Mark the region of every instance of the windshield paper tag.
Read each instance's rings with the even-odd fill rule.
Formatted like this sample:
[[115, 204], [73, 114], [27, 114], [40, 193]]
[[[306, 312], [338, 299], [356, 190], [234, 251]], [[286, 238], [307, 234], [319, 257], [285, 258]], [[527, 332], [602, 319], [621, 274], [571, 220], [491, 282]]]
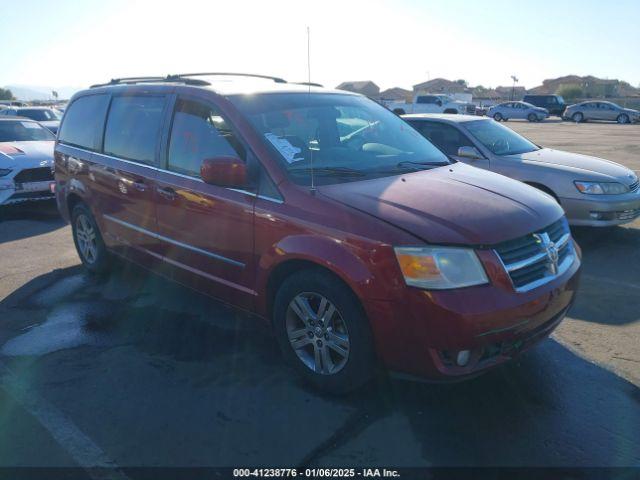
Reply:
[[39, 125], [37, 123], [33, 122], [20, 122], [24, 128], [31, 129], [39, 129]]
[[266, 133], [265, 136], [279, 152], [285, 159], [288, 163], [292, 163], [296, 161], [303, 160], [303, 158], [295, 158], [297, 154], [301, 153], [301, 149], [293, 146], [287, 139], [279, 137], [272, 133]]

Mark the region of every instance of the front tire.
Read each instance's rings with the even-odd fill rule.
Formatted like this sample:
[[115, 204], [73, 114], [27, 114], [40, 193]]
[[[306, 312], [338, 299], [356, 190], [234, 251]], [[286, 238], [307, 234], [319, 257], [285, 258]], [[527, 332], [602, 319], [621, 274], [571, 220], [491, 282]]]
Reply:
[[73, 237], [77, 252], [84, 266], [92, 273], [102, 273], [108, 271], [109, 263], [109, 255], [95, 220], [88, 207], [84, 203], [79, 203], [72, 209], [71, 220]]
[[582, 113], [578, 112], [576, 113], [574, 113], [571, 118], [576, 123], [580, 123], [584, 121], [584, 116]]
[[537, 116], [535, 114], [531, 113], [530, 113], [527, 118], [529, 122], [534, 122], [538, 120]]
[[293, 274], [283, 282], [276, 295], [273, 314], [273, 326], [278, 343], [285, 358], [302, 376], [308, 383], [321, 390], [332, 393], [345, 393], [366, 384], [372, 378], [375, 371], [375, 358], [372, 336], [367, 319], [357, 298], [341, 280], [329, 273], [319, 269], [308, 269]]
[[617, 123], [621, 124], [625, 124], [629, 123], [629, 118], [626, 114], [622, 114], [617, 117]]
[[499, 122], [503, 120], [503, 116], [499, 113], [495, 113], [493, 116], [493, 118], [494, 120]]

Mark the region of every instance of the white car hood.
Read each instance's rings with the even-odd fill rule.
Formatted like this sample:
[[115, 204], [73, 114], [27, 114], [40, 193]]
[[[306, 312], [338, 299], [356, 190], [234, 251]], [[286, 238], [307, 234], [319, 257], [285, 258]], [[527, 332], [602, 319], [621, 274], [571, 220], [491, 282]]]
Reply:
[[617, 180], [626, 185], [633, 183], [636, 178], [635, 174], [629, 169], [621, 165], [614, 162], [596, 157], [545, 148], [536, 151], [510, 156], [515, 159], [520, 159], [524, 161], [548, 164], [552, 166], [568, 167], [577, 171], [582, 171], [586, 174], [596, 174], [599, 176], [607, 176]]
[[0, 142], [0, 168], [13, 168], [17, 167], [21, 169], [49, 166], [53, 166], [54, 141], [48, 140], [44, 141], [8, 142]]

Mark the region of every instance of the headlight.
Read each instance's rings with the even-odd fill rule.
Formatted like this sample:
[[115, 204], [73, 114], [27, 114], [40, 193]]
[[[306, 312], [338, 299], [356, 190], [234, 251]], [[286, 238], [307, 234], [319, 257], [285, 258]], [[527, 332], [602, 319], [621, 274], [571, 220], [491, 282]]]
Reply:
[[575, 181], [574, 183], [576, 187], [581, 193], [588, 194], [621, 194], [626, 193], [630, 190], [624, 185], [616, 182], [589, 182]]
[[472, 249], [452, 247], [395, 247], [395, 253], [407, 285], [427, 289], [450, 289], [484, 284], [488, 283], [488, 278], [478, 258]]
[[2, 177], [8, 175], [11, 171], [11, 169], [4, 169], [0, 168], [0, 177]]

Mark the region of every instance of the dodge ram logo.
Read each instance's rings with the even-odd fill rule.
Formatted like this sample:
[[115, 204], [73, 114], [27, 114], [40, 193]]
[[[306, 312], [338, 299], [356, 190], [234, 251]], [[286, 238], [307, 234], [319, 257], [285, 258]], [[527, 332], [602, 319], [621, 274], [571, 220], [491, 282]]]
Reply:
[[551, 274], [556, 275], [558, 271], [558, 267], [559, 255], [558, 249], [554, 242], [552, 241], [547, 233], [541, 233], [539, 234], [534, 234], [536, 241], [540, 246], [542, 250], [546, 253], [548, 260], [548, 267]]

